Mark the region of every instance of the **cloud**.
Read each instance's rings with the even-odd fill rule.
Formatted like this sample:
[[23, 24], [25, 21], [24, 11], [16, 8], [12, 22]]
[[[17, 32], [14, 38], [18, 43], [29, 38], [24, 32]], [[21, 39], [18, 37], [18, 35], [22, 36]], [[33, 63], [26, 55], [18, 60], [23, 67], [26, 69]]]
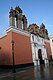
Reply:
[[53, 24], [49, 25], [46, 26], [53, 27]]

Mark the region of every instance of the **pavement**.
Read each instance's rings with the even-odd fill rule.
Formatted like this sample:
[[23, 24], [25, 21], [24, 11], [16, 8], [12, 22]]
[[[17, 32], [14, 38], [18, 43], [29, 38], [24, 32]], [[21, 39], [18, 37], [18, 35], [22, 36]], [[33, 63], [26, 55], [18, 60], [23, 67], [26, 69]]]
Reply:
[[[4, 72], [6, 71], [3, 72], [2, 71], [2, 70], [1, 69], [0, 76], [0, 80], [53, 80], [53, 64], [52, 62], [49, 66], [48, 64], [44, 66], [45, 65], [31, 67], [23, 68], [19, 70], [20, 69], [16, 69], [16, 73], [12, 73], [12, 71], [7, 72], [9, 71]], [[2, 72], [2, 75], [1, 73]]]

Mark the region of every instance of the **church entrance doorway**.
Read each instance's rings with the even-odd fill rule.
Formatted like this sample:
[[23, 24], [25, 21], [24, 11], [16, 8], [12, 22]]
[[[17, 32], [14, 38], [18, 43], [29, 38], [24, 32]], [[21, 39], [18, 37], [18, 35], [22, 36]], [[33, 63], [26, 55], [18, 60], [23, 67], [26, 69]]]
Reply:
[[40, 48], [38, 51], [38, 56], [40, 63], [40, 65], [45, 63], [44, 62], [44, 61], [42, 57], [42, 52]]

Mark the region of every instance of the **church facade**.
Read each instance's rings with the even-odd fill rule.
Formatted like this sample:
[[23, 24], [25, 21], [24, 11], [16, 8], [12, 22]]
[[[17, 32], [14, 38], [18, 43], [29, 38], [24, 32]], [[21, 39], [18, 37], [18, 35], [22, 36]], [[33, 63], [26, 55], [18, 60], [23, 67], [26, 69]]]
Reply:
[[50, 62], [47, 61], [51, 59], [51, 54], [52, 56], [51, 52], [50, 41], [48, 36], [48, 32], [47, 29], [46, 29], [44, 24], [42, 23], [39, 29], [39, 26], [38, 26], [35, 24], [28, 25], [30, 26], [27, 28], [27, 31], [31, 33], [31, 39], [32, 51], [33, 61], [35, 66], [38, 65], [42, 64], [46, 64]]
[[19, 6], [15, 8], [16, 9], [11, 8], [9, 14], [10, 14], [9, 17], [10, 22], [9, 25], [8, 29], [5, 31], [7, 31], [7, 35], [4, 36], [0, 38], [0, 65], [4, 65], [9, 66], [11, 65], [12, 67], [13, 63], [13, 55], [14, 57], [14, 64], [19, 66], [20, 65], [26, 65], [24, 64], [33, 65], [34, 63], [35, 67], [37, 65], [43, 64], [47, 64], [51, 58], [51, 54], [52, 56], [51, 52], [50, 43], [48, 35], [48, 33], [47, 29], [46, 29], [44, 24], [42, 23], [40, 27], [35, 24], [28, 25], [30, 26], [27, 28], [27, 19], [25, 15], [23, 15], [21, 8]]

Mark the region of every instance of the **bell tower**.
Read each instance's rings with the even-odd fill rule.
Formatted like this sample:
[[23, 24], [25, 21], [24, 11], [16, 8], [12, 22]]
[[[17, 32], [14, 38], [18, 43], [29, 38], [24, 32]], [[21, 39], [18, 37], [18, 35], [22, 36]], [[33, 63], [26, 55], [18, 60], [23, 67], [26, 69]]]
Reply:
[[27, 21], [26, 16], [22, 14], [22, 11], [20, 7], [18, 6], [19, 7], [15, 6], [17, 7], [13, 10], [12, 6], [9, 13], [10, 13], [9, 17], [10, 19], [10, 25], [8, 26], [21, 29], [26, 30], [27, 28]]

